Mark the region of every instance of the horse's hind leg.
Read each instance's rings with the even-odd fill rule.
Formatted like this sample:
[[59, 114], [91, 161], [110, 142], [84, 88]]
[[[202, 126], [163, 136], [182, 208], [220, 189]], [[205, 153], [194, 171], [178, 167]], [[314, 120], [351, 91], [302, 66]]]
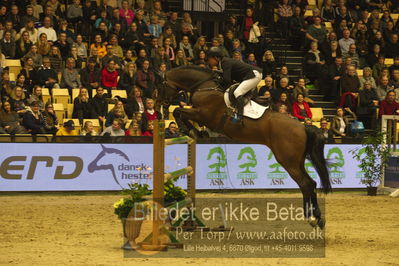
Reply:
[[[294, 180], [299, 186], [303, 196], [303, 205], [305, 218], [307, 218], [309, 222], [312, 226], [319, 226], [322, 230], [324, 227], [325, 221], [322, 219], [320, 210], [317, 202], [316, 187], [316, 183], [309, 175], [306, 171], [304, 165], [304, 159], [299, 161], [297, 160], [289, 161], [285, 160], [282, 162], [280, 162]], [[275, 159], [279, 160], [278, 159], [277, 154]]]

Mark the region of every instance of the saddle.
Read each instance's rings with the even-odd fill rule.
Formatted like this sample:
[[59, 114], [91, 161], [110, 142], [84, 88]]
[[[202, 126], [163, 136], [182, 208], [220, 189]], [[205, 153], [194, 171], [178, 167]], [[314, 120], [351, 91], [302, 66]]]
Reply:
[[[252, 90], [250, 91], [244, 95], [245, 102], [245, 106], [251, 100], [261, 105], [265, 106], [269, 106], [270, 102], [261, 97], [258, 96], [255, 89], [255, 91], [254, 91]], [[240, 84], [241, 83], [235, 83], [228, 88], [229, 92], [229, 99], [231, 104], [235, 107], [237, 102], [234, 93]]]

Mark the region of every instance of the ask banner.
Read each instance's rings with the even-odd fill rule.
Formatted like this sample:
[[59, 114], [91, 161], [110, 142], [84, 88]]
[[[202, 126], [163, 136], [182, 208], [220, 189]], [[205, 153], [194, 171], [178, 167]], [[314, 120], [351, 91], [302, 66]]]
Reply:
[[[0, 191], [79, 191], [102, 190], [119, 190], [126, 187], [130, 183], [145, 183], [152, 186], [152, 169], [153, 163], [152, 144], [68, 144], [48, 143], [44, 144], [24, 143], [0, 143], [2, 152], [0, 156]], [[297, 184], [291, 179], [286, 171], [276, 160], [271, 150], [262, 145], [228, 144], [197, 144], [197, 160], [196, 185], [197, 189], [275, 189], [298, 188]], [[330, 176], [333, 188], [356, 188], [365, 187], [359, 182], [362, 175], [357, 162], [349, 152], [359, 146], [355, 145], [326, 145], [325, 154], [329, 164]], [[174, 145], [166, 147], [165, 158], [165, 172], [170, 172], [178, 170], [187, 166], [187, 145]], [[320, 183], [316, 172], [311, 163], [307, 161], [306, 168], [310, 176]], [[180, 186], [186, 188], [186, 177], [182, 176], [176, 183]]]

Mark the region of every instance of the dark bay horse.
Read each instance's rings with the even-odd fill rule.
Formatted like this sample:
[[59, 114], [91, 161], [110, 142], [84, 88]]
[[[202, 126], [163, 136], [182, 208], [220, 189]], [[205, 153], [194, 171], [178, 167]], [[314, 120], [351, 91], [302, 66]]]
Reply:
[[227, 117], [227, 108], [223, 97], [224, 93], [219, 87], [215, 79], [215, 74], [210, 70], [194, 66], [184, 66], [167, 71], [165, 82], [158, 90], [158, 99], [161, 104], [167, 104], [182, 90], [190, 92], [193, 108], [177, 108], [174, 112], [175, 117], [180, 118], [186, 125], [189, 119], [209, 128], [214, 131], [219, 132], [233, 139], [244, 143], [263, 144], [269, 147], [274, 154], [276, 159], [297, 183], [303, 195], [305, 216], [313, 226], [324, 227], [324, 221], [317, 203], [316, 183], [308, 174], [305, 169], [305, 158], [309, 156], [320, 178], [323, 192], [327, 193], [331, 191], [331, 187], [327, 165], [324, 155], [324, 138], [315, 127], [307, 127], [286, 115], [268, 110], [259, 119], [255, 120], [245, 117], [243, 126], [231, 122]]

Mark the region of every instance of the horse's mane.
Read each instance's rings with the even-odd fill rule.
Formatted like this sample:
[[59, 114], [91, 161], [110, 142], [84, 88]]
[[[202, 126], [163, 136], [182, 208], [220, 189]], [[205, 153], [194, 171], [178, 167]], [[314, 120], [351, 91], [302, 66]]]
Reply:
[[185, 66], [181, 66], [173, 69], [176, 70], [194, 70], [209, 74], [210, 75], [215, 75], [215, 74], [211, 69], [207, 68], [200, 67], [195, 65], [189, 65]]

